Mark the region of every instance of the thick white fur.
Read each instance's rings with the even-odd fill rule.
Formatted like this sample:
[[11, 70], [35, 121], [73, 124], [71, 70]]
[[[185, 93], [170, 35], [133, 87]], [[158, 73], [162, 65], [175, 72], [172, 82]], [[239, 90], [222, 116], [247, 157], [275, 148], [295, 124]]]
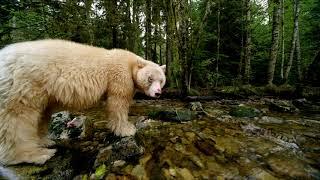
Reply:
[[161, 83], [161, 89], [165, 82], [164, 67], [143, 59], [128, 51], [118, 49], [108, 50], [61, 40], [40, 40], [13, 44], [6, 47], [0, 51], [0, 163], [7, 165], [20, 163], [24, 162], [42, 164], [53, 156], [56, 150], [46, 148], [54, 143], [46, 137], [48, 120], [52, 107], [60, 105], [66, 108], [81, 109], [89, 107], [98, 101], [102, 95], [107, 94], [106, 113], [109, 127], [116, 135], [127, 136], [135, 134], [135, 126], [127, 121], [130, 101], [133, 97], [136, 88], [151, 96], [159, 89], [151, 90], [151, 85], [156, 81]]

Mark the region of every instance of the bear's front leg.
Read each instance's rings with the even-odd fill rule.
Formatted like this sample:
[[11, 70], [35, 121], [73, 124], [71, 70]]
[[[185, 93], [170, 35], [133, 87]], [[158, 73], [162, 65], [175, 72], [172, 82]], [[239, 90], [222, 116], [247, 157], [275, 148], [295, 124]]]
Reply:
[[128, 122], [128, 118], [129, 106], [131, 100], [129, 97], [123, 96], [117, 96], [113, 95], [115, 96], [109, 96], [107, 100], [107, 106], [106, 108], [108, 120], [108, 126], [116, 136], [130, 136], [135, 134], [136, 130], [136, 128], [132, 123]]

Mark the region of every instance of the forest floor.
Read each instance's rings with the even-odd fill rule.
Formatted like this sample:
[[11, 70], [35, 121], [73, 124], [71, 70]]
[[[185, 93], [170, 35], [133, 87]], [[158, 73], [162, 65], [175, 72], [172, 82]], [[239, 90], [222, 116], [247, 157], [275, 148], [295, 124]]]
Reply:
[[57, 135], [58, 151], [55, 156], [44, 165], [40, 166], [30, 165], [19, 165], [8, 167], [22, 177], [33, 179], [167, 179], [257, 179], [320, 179], [320, 103], [303, 99], [291, 100], [285, 100], [269, 98], [248, 98], [240, 100], [227, 99], [198, 102], [185, 102], [170, 99], [154, 100], [135, 100], [130, 109], [129, 118], [139, 129], [134, 137], [119, 138], [112, 135], [107, 129], [102, 105], [82, 112], [75, 112], [72, 116], [84, 115], [86, 119], [81, 130], [85, 129], [81, 138], [70, 138], [72, 133], [68, 129], [67, 139]]

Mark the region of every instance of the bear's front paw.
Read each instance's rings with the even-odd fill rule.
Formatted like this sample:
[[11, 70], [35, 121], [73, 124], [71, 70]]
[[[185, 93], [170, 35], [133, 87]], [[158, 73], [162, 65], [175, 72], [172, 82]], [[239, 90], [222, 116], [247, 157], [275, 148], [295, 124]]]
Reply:
[[133, 136], [136, 132], [136, 128], [132, 123], [128, 122], [127, 123], [123, 123], [119, 126], [114, 129], [113, 131], [115, 135], [123, 137], [128, 136]]

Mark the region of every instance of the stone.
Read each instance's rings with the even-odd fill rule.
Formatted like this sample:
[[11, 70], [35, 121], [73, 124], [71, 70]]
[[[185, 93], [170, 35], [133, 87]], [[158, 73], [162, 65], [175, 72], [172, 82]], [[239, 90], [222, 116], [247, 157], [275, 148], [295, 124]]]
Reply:
[[175, 169], [173, 168], [171, 168], [168, 170], [170, 175], [174, 177], [178, 176], [177, 175], [177, 173]]
[[178, 168], [177, 171], [178, 177], [179, 175], [182, 179], [187, 180], [193, 180], [194, 178], [192, 174], [188, 169], [184, 168]]
[[265, 123], [270, 124], [268, 123], [277, 124], [281, 124], [285, 122], [282, 120], [283, 119], [267, 116], [262, 116], [264, 117], [260, 117], [262, 118], [257, 121], [260, 123]]
[[259, 110], [249, 107], [245, 106], [239, 106], [232, 108], [232, 110], [230, 111], [230, 115], [237, 117], [245, 117], [252, 118], [258, 116], [260, 112]]
[[148, 179], [147, 174], [143, 166], [142, 165], [139, 165], [135, 166], [132, 170], [131, 175], [135, 177], [140, 180], [146, 180]]
[[203, 108], [201, 103], [199, 102], [190, 102], [189, 105], [190, 110], [193, 111], [203, 111]]
[[278, 112], [283, 112], [294, 113], [298, 113], [299, 111], [299, 109], [298, 109], [293, 105], [291, 101], [287, 100], [276, 100], [270, 99], [272, 100], [267, 101], [267, 103], [269, 106], [271, 110]]
[[99, 150], [98, 154], [97, 155], [96, 159], [94, 163], [94, 167], [97, 167], [106, 162], [108, 162], [108, 161], [110, 158], [112, 154], [112, 147], [110, 146]]
[[241, 148], [241, 145], [239, 141], [233, 137], [219, 136], [214, 138], [215, 142], [215, 143], [214, 147], [220, 152], [229, 155], [234, 155], [238, 154]]
[[198, 156], [192, 155], [191, 154], [190, 159], [195, 165], [196, 165], [201, 168], [204, 168], [205, 167], [201, 160]]
[[126, 163], [126, 161], [122, 160], [117, 160], [112, 163], [113, 165], [113, 167], [117, 167], [124, 166]]
[[186, 132], [185, 135], [189, 141], [194, 141], [196, 136], [196, 134], [192, 132]]
[[195, 147], [205, 154], [206, 155], [210, 156], [214, 154], [216, 151], [217, 153], [215, 146], [215, 144], [210, 140], [197, 140], [195, 143]]
[[252, 168], [252, 174], [249, 176], [255, 179], [268, 180], [275, 180], [279, 179], [275, 177], [266, 171], [262, 169], [258, 168], [254, 168], [253, 170]]
[[273, 172], [280, 175], [289, 177], [295, 179], [307, 179], [311, 178], [307, 171], [308, 167], [308, 166], [297, 158], [291, 157], [292, 156], [288, 154], [284, 154], [282, 155], [279, 154], [272, 156], [267, 159], [267, 162], [269, 166]]
[[51, 121], [49, 124], [49, 129], [48, 127], [49, 134], [49, 138], [57, 140], [62, 140], [80, 138], [88, 138], [92, 136], [93, 132], [92, 124], [91, 121], [86, 118], [86, 116], [82, 115], [74, 115], [67, 111], [60, 111], [62, 112], [54, 113], [51, 117]]
[[159, 119], [164, 121], [175, 122], [180, 122], [191, 121], [195, 116], [195, 115], [192, 111], [188, 110], [177, 110], [173, 111], [169, 110], [162, 110], [158, 111], [154, 111], [148, 113], [150, 114], [148, 116], [152, 119]]
[[137, 159], [144, 153], [144, 149], [143, 147], [138, 145], [134, 138], [135, 137], [123, 137], [125, 138], [117, 139], [107, 147], [100, 150], [99, 151], [97, 155], [94, 163], [94, 167], [96, 167], [102, 164], [110, 165], [114, 162], [119, 161], [125, 161], [123, 162], [132, 161]]

